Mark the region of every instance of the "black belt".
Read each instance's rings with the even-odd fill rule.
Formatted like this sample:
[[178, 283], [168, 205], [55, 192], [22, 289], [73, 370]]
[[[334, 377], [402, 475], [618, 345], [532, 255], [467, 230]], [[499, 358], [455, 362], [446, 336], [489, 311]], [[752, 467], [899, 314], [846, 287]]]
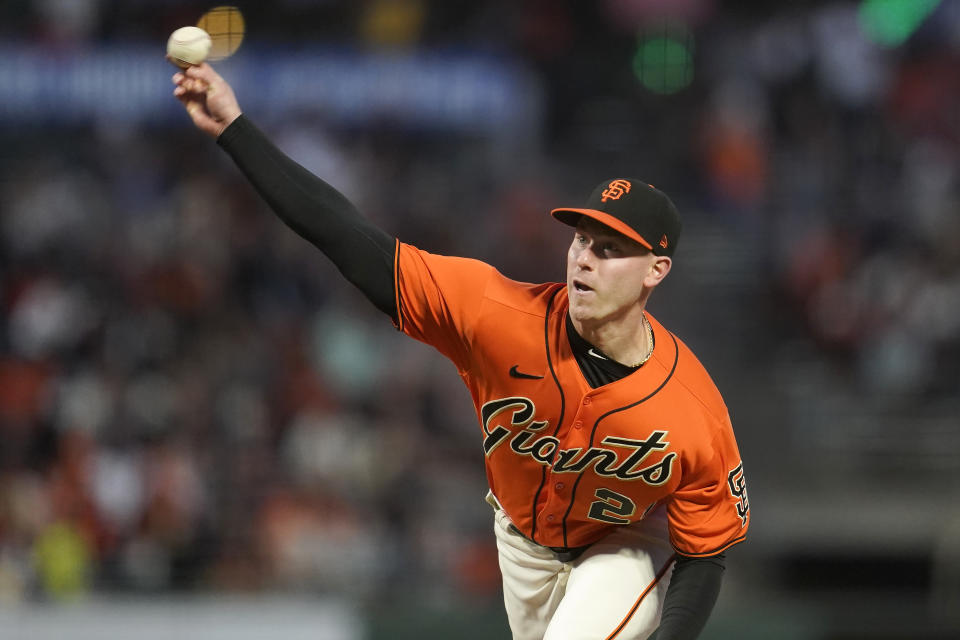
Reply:
[[558, 561], [565, 563], [569, 563], [574, 561], [582, 555], [591, 545], [575, 547], [549, 547], [540, 544], [532, 540], [526, 536], [514, 525], [510, 523], [509, 528], [511, 532], [538, 546], [548, 549], [554, 553]]

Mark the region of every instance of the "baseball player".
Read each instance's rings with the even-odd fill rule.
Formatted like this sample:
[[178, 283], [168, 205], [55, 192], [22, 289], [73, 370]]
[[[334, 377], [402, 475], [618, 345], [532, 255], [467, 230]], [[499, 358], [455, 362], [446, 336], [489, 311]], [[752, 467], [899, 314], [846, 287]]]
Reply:
[[593, 191], [585, 206], [552, 210], [554, 218], [574, 228], [565, 283], [530, 284], [513, 281], [481, 261], [432, 254], [392, 238], [363, 218], [341, 194], [288, 158], [242, 114], [231, 87], [206, 63], [174, 75], [175, 93], [198, 128], [214, 137], [280, 218], [322, 251], [403, 333], [435, 347], [455, 364], [475, 403], [494, 519], [506, 610], [515, 640], [583, 640], [696, 638], [705, 624], [720, 588], [727, 549], [744, 540], [751, 519], [743, 469], [726, 407], [712, 380], [689, 349], [645, 310], [648, 297], [669, 273], [680, 230], [679, 215], [666, 194], [633, 177], [606, 180]]

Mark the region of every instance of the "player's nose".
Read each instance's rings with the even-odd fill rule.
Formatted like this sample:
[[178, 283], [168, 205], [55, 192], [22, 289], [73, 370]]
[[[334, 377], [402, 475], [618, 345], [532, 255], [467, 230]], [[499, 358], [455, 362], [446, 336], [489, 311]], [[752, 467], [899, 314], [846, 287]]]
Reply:
[[584, 247], [580, 249], [575, 257], [575, 264], [582, 269], [592, 269], [593, 264], [596, 257], [590, 247]]

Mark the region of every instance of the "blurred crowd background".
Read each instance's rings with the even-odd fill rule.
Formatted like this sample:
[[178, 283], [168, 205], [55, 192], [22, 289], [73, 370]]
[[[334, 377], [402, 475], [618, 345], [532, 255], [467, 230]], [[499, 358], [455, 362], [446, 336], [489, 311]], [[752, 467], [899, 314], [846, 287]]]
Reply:
[[[297, 160], [339, 188], [385, 230], [430, 251], [483, 258], [518, 280], [561, 280], [569, 230], [548, 218], [550, 207], [580, 204], [599, 181], [617, 175], [641, 176], [673, 196], [686, 222], [672, 273], [649, 309], [699, 354], [728, 402], [743, 455], [754, 516], [750, 539], [729, 554], [726, 586], [704, 638], [955, 638], [960, 631], [960, 137], [960, 4], [957, 0], [765, 1], [679, 0], [327, 0], [236, 3], [246, 16], [247, 36], [237, 55], [216, 66], [234, 85], [247, 114]], [[476, 417], [452, 365], [425, 346], [403, 337], [314, 250], [273, 216], [215, 144], [194, 130], [170, 94], [172, 67], [162, 59], [167, 35], [213, 6], [186, 0], [5, 0], [0, 13], [0, 570], [0, 606], [82, 601], [94, 597], [277, 593], [346, 597], [382, 626], [386, 610], [455, 612], [443, 637], [469, 637], [457, 612], [492, 611], [494, 636], [507, 638]]]

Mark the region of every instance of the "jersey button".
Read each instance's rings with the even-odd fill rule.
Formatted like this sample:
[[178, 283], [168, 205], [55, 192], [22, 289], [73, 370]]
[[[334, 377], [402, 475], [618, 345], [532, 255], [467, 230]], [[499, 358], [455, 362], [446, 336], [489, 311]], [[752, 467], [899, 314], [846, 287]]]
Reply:
[[577, 429], [581, 429], [583, 424], [582, 421], [578, 420], [574, 423], [574, 427]]
[[585, 397], [587, 398], [584, 398], [582, 404], [585, 406], [590, 405], [592, 401], [593, 400], [589, 397]]
[[546, 518], [547, 521], [549, 522], [553, 522], [555, 518], [556, 517], [552, 514], [549, 514]]
[[565, 484], [562, 482], [558, 482], [555, 484], [555, 488], [558, 492], [559, 491], [563, 490], [565, 488]]

